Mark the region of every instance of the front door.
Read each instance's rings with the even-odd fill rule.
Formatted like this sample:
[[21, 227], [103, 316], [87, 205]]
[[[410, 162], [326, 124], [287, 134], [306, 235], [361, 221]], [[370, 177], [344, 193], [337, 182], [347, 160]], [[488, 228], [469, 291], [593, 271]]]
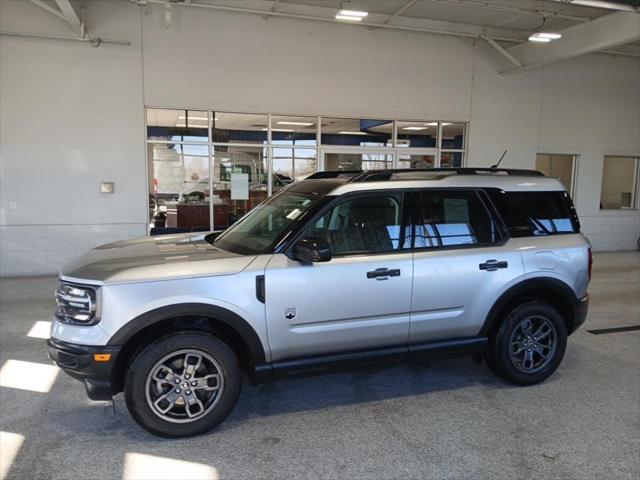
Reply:
[[267, 331], [273, 360], [342, 351], [350, 351], [394, 345], [406, 345], [408, 338], [413, 262], [405, 237], [404, 216], [404, 194], [395, 192], [379, 192], [350, 195], [331, 206], [310, 224], [303, 237], [322, 237], [330, 244], [333, 256], [331, 261], [306, 265], [291, 259], [284, 254], [275, 254], [265, 271]]

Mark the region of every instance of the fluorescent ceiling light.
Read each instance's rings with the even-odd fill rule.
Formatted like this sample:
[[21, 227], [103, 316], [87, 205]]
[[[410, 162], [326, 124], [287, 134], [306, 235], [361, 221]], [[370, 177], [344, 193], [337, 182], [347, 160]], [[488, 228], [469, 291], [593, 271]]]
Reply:
[[338, 15], [363, 18], [368, 16], [368, 12], [364, 11], [351, 10], [347, 9], [340, 9], [337, 15]]
[[408, 127], [404, 127], [401, 129], [406, 130], [418, 131], [425, 130], [429, 127], [425, 126], [421, 127], [417, 126], [410, 126]]
[[350, 135], [369, 135], [365, 132], [355, 131], [340, 131], [339, 134]]
[[311, 122], [305, 122], [285, 121], [277, 121], [276, 123], [280, 125], [284, 125], [303, 126], [311, 126], [315, 123]]
[[[189, 115], [189, 120], [201, 120], [208, 121], [208, 117], [194, 116]], [[179, 115], [181, 116], [178, 116], [178, 120], [185, 120], [187, 116], [183, 115]]]
[[428, 122], [430, 123], [425, 123], [425, 125], [430, 126], [436, 126], [439, 124], [436, 122]]
[[[294, 130], [292, 129], [273, 128], [272, 128], [272, 131], [279, 132], [294, 132]], [[267, 128], [263, 128], [260, 130], [264, 131], [268, 131], [268, 129]]]
[[443, 121], [442, 126], [446, 126], [451, 125], [451, 123], [445, 122], [444, 123]]
[[540, 32], [536, 34], [538, 35], [537, 36], [541, 38], [547, 38], [551, 40], [554, 40], [562, 38], [562, 36], [560, 33], [550, 32]]
[[336, 14], [335, 17], [336, 20], [359, 22], [362, 21], [362, 17], [359, 17], [347, 15]]
[[[188, 128], [208, 128], [208, 125], [204, 124], [189, 124], [189, 126]], [[187, 126], [186, 124], [176, 124], [176, 127], [181, 128], [187, 128]]]
[[549, 43], [552, 39], [561, 38], [561, 36], [559, 37], [554, 37], [555, 34], [551, 33], [544, 33], [536, 32], [529, 37], [528, 40], [532, 42], [545, 43]]

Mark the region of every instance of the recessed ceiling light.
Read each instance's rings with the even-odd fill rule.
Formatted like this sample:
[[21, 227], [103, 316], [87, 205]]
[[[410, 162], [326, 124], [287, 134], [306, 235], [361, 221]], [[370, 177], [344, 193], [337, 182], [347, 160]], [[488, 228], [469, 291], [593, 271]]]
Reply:
[[355, 131], [340, 131], [339, 134], [350, 135], [369, 135], [365, 132]]
[[368, 16], [368, 12], [364, 11], [351, 10], [347, 9], [340, 9], [337, 15], [338, 15], [363, 18], [367, 16]]
[[311, 126], [315, 123], [311, 122], [306, 122], [286, 121], [277, 121], [276, 123], [280, 125], [284, 125], [301, 126]]
[[419, 131], [428, 129], [428, 127], [426, 126], [421, 127], [417, 126], [411, 126], [407, 127], [403, 127], [402, 129], [404, 130]]
[[335, 17], [336, 20], [358, 22], [362, 21], [362, 17], [353, 16], [347, 15], [336, 14]]

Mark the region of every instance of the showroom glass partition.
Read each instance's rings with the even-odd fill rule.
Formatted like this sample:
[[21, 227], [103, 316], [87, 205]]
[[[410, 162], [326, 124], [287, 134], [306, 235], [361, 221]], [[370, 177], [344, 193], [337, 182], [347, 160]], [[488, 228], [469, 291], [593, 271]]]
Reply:
[[149, 191], [149, 222], [151, 235], [224, 229], [268, 197], [295, 181], [303, 179], [318, 171], [331, 170], [365, 170], [395, 168], [429, 168], [441, 166], [463, 166], [466, 149], [466, 124], [449, 122], [331, 117], [275, 114], [148, 108], [146, 118]]

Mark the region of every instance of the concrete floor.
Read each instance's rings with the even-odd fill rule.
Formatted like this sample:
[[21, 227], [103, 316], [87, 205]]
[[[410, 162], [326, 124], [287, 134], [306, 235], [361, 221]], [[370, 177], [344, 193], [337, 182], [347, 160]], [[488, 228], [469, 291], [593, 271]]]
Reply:
[[[245, 387], [235, 411], [214, 433], [185, 440], [162, 440], [143, 431], [129, 417], [120, 394], [114, 414], [110, 403], [88, 401], [81, 384], [60, 372], [48, 393], [0, 386], [0, 430], [25, 437], [10, 466], [11, 435], [3, 434], [3, 468], [9, 467], [8, 478], [65, 479], [176, 476], [176, 466], [186, 479], [201, 476], [239, 479], [268, 478], [563, 478], [640, 478], [640, 331], [592, 336], [587, 329], [640, 324], [640, 252], [596, 254], [589, 317], [585, 326], [570, 338], [567, 354], [558, 372], [544, 384], [527, 388], [512, 387], [498, 380], [485, 367], [465, 358], [414, 365], [283, 381], [258, 387]], [[11, 360], [49, 364], [43, 340], [26, 337], [34, 322], [50, 320], [55, 278], [7, 279], [1, 282], [0, 366]]]

